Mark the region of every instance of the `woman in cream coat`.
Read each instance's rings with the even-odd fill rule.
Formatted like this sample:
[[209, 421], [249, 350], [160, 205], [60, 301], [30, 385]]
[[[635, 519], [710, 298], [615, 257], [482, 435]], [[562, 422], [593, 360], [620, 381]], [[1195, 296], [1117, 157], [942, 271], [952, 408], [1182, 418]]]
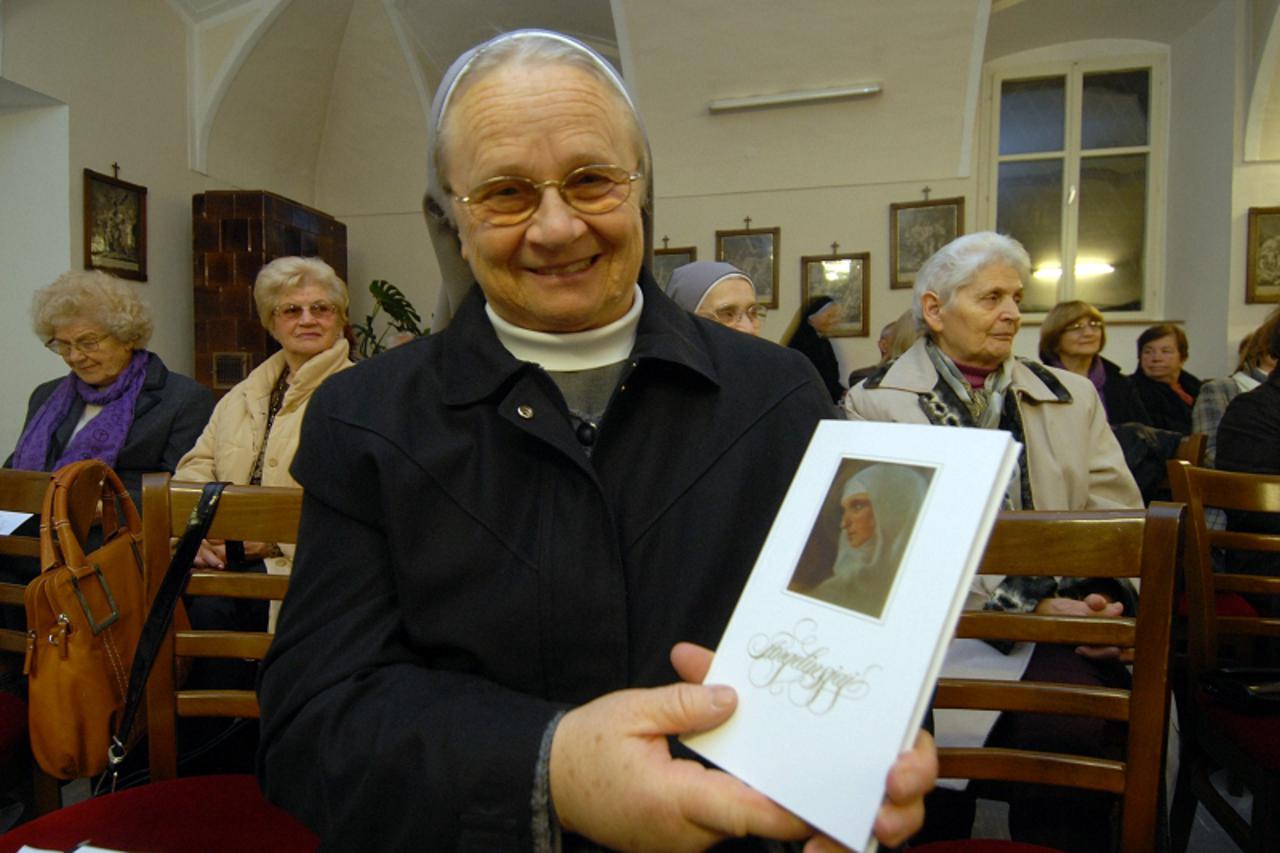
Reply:
[[[238, 484], [298, 487], [289, 472], [307, 403], [315, 389], [329, 376], [352, 365], [343, 333], [349, 300], [345, 283], [328, 264], [317, 258], [282, 257], [263, 267], [254, 284], [254, 299], [263, 325], [282, 347], [220, 399], [209, 422], [193, 448], [182, 458], [175, 472], [175, 479], [198, 481], [224, 480]], [[244, 560], [264, 560], [268, 573], [287, 574], [291, 571], [292, 544], [244, 543]], [[227, 550], [223, 541], [205, 540], [196, 559], [196, 566], [221, 569], [227, 566]]]
[[[850, 418], [1008, 430], [1024, 447], [1006, 495], [1006, 509], [1069, 510], [1142, 507], [1142, 501], [1093, 384], [1085, 377], [1014, 357], [1011, 348], [1021, 322], [1019, 304], [1030, 275], [1030, 260], [1024, 248], [1010, 237], [986, 232], [959, 237], [932, 256], [917, 274], [912, 308], [923, 335], [908, 351], [849, 391], [844, 404]], [[1120, 686], [1128, 679], [1117, 649], [1018, 644], [1002, 650], [973, 640], [955, 640], [943, 665], [943, 674]], [[1064, 715], [1004, 714], [946, 711], [934, 715], [938, 744], [1005, 746], [1108, 756], [1113, 732], [1107, 725]], [[1062, 793], [1062, 789], [1024, 785], [1000, 787], [998, 794], [1010, 801], [1009, 824], [1012, 839], [1066, 850], [1108, 849], [1110, 803], [1103, 797]], [[1062, 582], [1050, 576], [979, 579], [970, 592], [968, 608], [1110, 617], [1133, 611], [1133, 588], [1106, 581]], [[970, 836], [975, 792], [938, 790], [927, 801], [924, 840]]]

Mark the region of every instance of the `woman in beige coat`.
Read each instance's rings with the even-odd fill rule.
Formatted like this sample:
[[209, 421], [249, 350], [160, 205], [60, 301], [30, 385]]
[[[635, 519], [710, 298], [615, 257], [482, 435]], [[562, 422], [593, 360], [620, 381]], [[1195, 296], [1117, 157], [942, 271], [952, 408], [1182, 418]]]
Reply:
[[[223, 480], [239, 484], [298, 487], [288, 471], [298, 444], [300, 426], [311, 394], [329, 376], [350, 366], [347, 342], [342, 335], [348, 308], [347, 287], [331, 266], [318, 258], [280, 257], [262, 268], [254, 284], [254, 298], [263, 326], [282, 347], [219, 400], [211, 418], [194, 447], [180, 460], [174, 478], [195, 481]], [[245, 542], [244, 559], [264, 561], [269, 574], [289, 574], [293, 545]], [[221, 541], [205, 540], [196, 559], [196, 566], [221, 569], [227, 566], [227, 549]]]
[[[1012, 344], [1021, 322], [1019, 304], [1030, 275], [1030, 259], [1021, 245], [1009, 237], [987, 232], [960, 237], [931, 256], [916, 277], [912, 308], [923, 335], [907, 352], [849, 391], [844, 403], [850, 418], [1008, 430], [1025, 448], [1006, 494], [1006, 508], [1048, 510], [1142, 507], [1141, 495], [1127, 467], [1095, 388], [1087, 378], [1012, 356]], [[955, 640], [944, 663], [942, 674], [958, 678], [979, 671], [984, 677], [1119, 686], [1128, 678], [1118, 649], [1019, 644], [1001, 650], [973, 640]], [[954, 710], [935, 714], [935, 734], [942, 745], [986, 745], [1103, 755], [1114, 734], [1104, 725], [1069, 716], [1026, 714], [987, 714]], [[1107, 850], [1110, 803], [1093, 795], [1077, 796], [1033, 785], [1004, 786], [995, 793], [1010, 802], [1009, 823], [1012, 839], [1067, 850]], [[973, 608], [1113, 617], [1133, 608], [1133, 588], [1088, 581], [1069, 586], [1052, 576], [997, 578], [995, 584], [974, 584], [967, 606]], [[938, 789], [927, 801], [925, 839], [969, 837], [974, 793]], [[1033, 565], [1037, 555], [1028, 551], [1025, 559]]]

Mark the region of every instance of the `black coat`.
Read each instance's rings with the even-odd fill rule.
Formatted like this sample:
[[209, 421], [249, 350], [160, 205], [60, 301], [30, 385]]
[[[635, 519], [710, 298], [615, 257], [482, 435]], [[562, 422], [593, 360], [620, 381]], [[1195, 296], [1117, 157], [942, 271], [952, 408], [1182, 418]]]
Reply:
[[[209, 420], [214, 404], [212, 392], [189, 377], [170, 372], [158, 355], [152, 353], [147, 367], [143, 386], [136, 401], [133, 421], [116, 461], [114, 468], [136, 503], [140, 505], [141, 478], [145, 473], [166, 471], [172, 473], [181, 457], [192, 447]], [[66, 416], [55, 431], [43, 469], [50, 471], [69, 443], [75, 426], [83, 415], [85, 404], [77, 396]], [[23, 430], [39, 409], [64, 379], [60, 378], [40, 384], [31, 394]], [[4, 466], [12, 468], [12, 453]]]
[[590, 458], [576, 440], [561, 393], [540, 367], [514, 359], [497, 340], [476, 288], [447, 329], [331, 377], [311, 399], [291, 472], [306, 491], [290, 591], [258, 686], [263, 714], [259, 772], [266, 794], [322, 834], [325, 850], [530, 849], [532, 793], [542, 738], [556, 712], [618, 689], [675, 682], [668, 651], [678, 639], [715, 646], [816, 423], [831, 412], [830, 401], [809, 364], [794, 352], [689, 315], [663, 296], [643, 272], [644, 304], [632, 360], [601, 423]]
[[1107, 359], [1101, 358], [1105, 379], [1102, 390], [1102, 397], [1107, 414], [1108, 423], [1112, 425], [1131, 422], [1150, 424], [1150, 417], [1130, 378], [1123, 374], [1120, 367]]
[[[1169, 385], [1150, 379], [1139, 370], [1130, 376], [1137, 393], [1149, 415], [1148, 424], [1157, 428], [1175, 431], [1183, 435], [1189, 435], [1191, 431], [1191, 412], [1193, 407], [1183, 402]], [[1178, 382], [1182, 389], [1194, 399], [1199, 392], [1202, 381], [1185, 370], [1180, 373]]]
[[[1229, 404], [1218, 426], [1215, 465], [1218, 469], [1263, 474], [1280, 474], [1280, 375], [1273, 373], [1265, 382], [1250, 391], [1238, 394]], [[1227, 565], [1231, 570], [1274, 575], [1280, 567], [1280, 555], [1255, 552], [1229, 552]], [[1234, 530], [1280, 534], [1280, 519], [1274, 513], [1228, 513], [1228, 529]]]

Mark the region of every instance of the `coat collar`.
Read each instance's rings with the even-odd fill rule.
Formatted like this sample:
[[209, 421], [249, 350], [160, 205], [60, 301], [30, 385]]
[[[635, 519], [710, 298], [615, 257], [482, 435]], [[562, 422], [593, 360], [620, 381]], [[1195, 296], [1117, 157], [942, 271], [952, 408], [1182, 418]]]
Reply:
[[[463, 302], [449, 327], [441, 333], [444, 403], [450, 406], [470, 405], [493, 395], [519, 373], [538, 369], [536, 365], [517, 360], [502, 346], [484, 310], [484, 297], [479, 287], [474, 287]], [[698, 335], [692, 318], [661, 292], [647, 270], [641, 269], [640, 282], [644, 302], [631, 359], [633, 365], [649, 360], [666, 362], [688, 371], [717, 386], [719, 379], [710, 355]]]
[[169, 372], [157, 353], [151, 352], [146, 369], [142, 389], [135, 403], [134, 416], [135, 420], [157, 405], [162, 399], [162, 391], [167, 382]]
[[[892, 363], [873, 386], [874, 377], [867, 380], [867, 388], [877, 387], [923, 394], [931, 392], [940, 379], [925, 349], [925, 339], [922, 337], [900, 357]], [[1010, 386], [1023, 398], [1038, 403], [1071, 402], [1071, 395], [1050, 369], [1039, 364], [1015, 357]]]

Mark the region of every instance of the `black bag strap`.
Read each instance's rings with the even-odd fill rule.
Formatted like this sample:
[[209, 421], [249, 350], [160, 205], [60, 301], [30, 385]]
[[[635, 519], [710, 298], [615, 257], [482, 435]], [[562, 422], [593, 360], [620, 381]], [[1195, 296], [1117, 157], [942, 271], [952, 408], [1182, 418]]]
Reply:
[[158, 590], [145, 623], [134, 655], [123, 713], [107, 753], [113, 790], [120, 765], [127, 753], [127, 742], [145, 691], [145, 686], [162, 642], [171, 624], [177, 603], [183, 592], [200, 545], [207, 534], [226, 482], [211, 482], [204, 485], [199, 501], [189, 517], [186, 528]]

